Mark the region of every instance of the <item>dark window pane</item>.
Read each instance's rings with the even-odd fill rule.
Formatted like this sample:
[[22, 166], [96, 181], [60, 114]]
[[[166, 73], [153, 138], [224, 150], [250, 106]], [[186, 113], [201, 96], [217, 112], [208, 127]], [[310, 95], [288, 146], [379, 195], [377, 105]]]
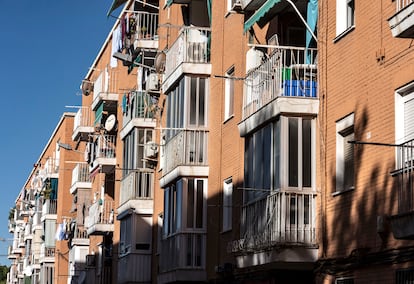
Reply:
[[289, 157], [288, 161], [289, 165], [288, 167], [289, 171], [289, 186], [293, 187], [297, 187], [298, 185], [298, 119], [296, 118], [289, 118], [288, 121], [288, 125], [289, 125], [288, 129], [289, 135], [288, 145], [289, 151]]
[[311, 120], [307, 119], [303, 119], [302, 124], [302, 173], [303, 177], [302, 178], [302, 182], [304, 187], [311, 187], [311, 174], [312, 170], [311, 151], [312, 147], [311, 146]]

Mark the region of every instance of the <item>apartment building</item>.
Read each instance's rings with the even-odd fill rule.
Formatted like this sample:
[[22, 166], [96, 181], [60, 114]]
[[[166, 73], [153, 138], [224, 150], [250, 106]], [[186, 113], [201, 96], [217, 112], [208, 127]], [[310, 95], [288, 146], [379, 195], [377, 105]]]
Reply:
[[16, 200], [14, 211], [9, 217], [10, 225], [9, 232], [13, 233], [13, 244], [9, 249], [8, 257], [12, 263], [7, 283], [67, 283], [67, 257], [69, 252], [67, 244], [66, 225], [70, 219], [70, 203], [64, 201], [71, 199], [68, 189], [70, 185], [70, 179], [73, 166], [70, 162], [77, 158], [72, 153], [67, 152], [60, 147], [61, 142], [72, 146], [71, 138], [75, 113], [64, 113], [40, 155]]
[[412, 12], [414, 8], [413, 1], [339, 1], [335, 3], [320, 2], [319, 30], [320, 54], [318, 58], [320, 66], [320, 123], [323, 127], [321, 133], [321, 155], [324, 159], [322, 166], [324, 174], [322, 186], [323, 199], [322, 240], [319, 245], [321, 253], [317, 271], [318, 279], [327, 283], [407, 283], [413, 280], [412, 228], [412, 182], [411, 149], [413, 128], [410, 122], [413, 114], [411, 109], [413, 80], [411, 64], [414, 58], [411, 49], [413, 23]]

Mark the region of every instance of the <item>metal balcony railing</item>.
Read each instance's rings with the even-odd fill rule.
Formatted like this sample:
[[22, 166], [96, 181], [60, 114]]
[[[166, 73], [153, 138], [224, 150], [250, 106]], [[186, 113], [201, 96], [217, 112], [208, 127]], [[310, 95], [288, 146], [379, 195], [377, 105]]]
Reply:
[[168, 141], [165, 146], [165, 150], [164, 154], [161, 158], [163, 162], [165, 173], [166, 174], [178, 166], [203, 166], [207, 165], [208, 141], [208, 130], [184, 130], [179, 132]]
[[156, 103], [148, 93], [138, 91], [134, 91], [128, 96], [124, 98], [125, 102], [123, 102], [124, 106], [123, 119], [123, 127], [127, 125], [132, 119], [139, 118], [154, 118], [156, 109]]
[[39, 172], [39, 175], [45, 177], [49, 176], [53, 174], [58, 174], [59, 170], [59, 159], [48, 157], [43, 167]]
[[121, 184], [120, 200], [120, 204], [124, 204], [126, 202], [130, 200], [147, 199], [152, 199], [153, 195], [154, 177], [154, 171], [146, 169], [138, 169], [138, 170], [130, 172], [126, 177], [122, 179]]
[[80, 182], [91, 182], [90, 178], [89, 165], [85, 163], [78, 163], [75, 167], [72, 172], [72, 187], [75, 183]]
[[95, 147], [94, 158], [115, 158], [116, 135], [99, 135], [95, 143]]
[[91, 227], [98, 224], [113, 224], [114, 220], [114, 201], [112, 200], [106, 199], [104, 200], [100, 200], [92, 204], [89, 208], [89, 213], [87, 218], [85, 219], [86, 227], [90, 228]]
[[92, 116], [93, 114], [90, 108], [88, 107], [80, 107], [75, 116], [74, 121], [74, 126], [73, 130], [75, 131], [78, 127], [83, 127], [92, 126]]
[[169, 237], [161, 241], [160, 271], [165, 272], [177, 269], [202, 269], [205, 267], [206, 245], [206, 237], [205, 233], [181, 233]]
[[241, 231], [242, 237], [236, 246], [232, 246], [238, 250], [255, 250], [278, 245], [292, 245], [290, 244], [309, 246], [316, 244], [315, 223], [316, 197], [316, 193], [312, 192], [296, 191], [292, 192], [288, 191], [280, 191], [271, 194], [266, 197], [246, 205], [242, 207], [241, 226]]
[[317, 66], [315, 61], [317, 49], [296, 47], [278, 46], [274, 46], [273, 50], [265, 61], [246, 75], [244, 88], [243, 111], [243, 119], [248, 117], [275, 99], [280, 96], [297, 97], [317, 97]]
[[107, 68], [105, 68], [98, 76], [94, 83], [93, 92], [93, 98], [94, 102], [101, 94], [117, 93], [117, 73], [114, 71]]
[[209, 41], [210, 35], [210, 29], [206, 28], [196, 27], [189, 27], [185, 26], [181, 31], [177, 39], [172, 45], [166, 54], [166, 59], [165, 74], [167, 78], [172, 74], [177, 67], [183, 63], [209, 63], [210, 59]]
[[414, 211], [414, 185], [413, 181], [414, 175], [414, 139], [404, 143], [397, 147], [396, 156], [396, 169], [393, 174], [398, 178], [398, 209], [398, 213], [405, 213]]
[[396, 7], [396, 11], [397, 13], [401, 10], [410, 5], [414, 2], [414, 0], [397, 0]]
[[44, 203], [42, 207], [42, 214], [43, 216], [45, 215], [52, 214], [57, 214], [57, 200], [47, 199], [43, 201], [45, 202]]
[[143, 11], [136, 11], [133, 16], [129, 18], [130, 23], [129, 25], [133, 30], [131, 31], [133, 34], [132, 40], [158, 40], [158, 13], [150, 13]]

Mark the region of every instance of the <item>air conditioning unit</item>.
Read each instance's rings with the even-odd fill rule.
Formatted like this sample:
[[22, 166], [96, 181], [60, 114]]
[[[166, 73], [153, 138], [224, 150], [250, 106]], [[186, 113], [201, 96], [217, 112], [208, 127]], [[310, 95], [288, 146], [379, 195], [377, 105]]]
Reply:
[[151, 142], [147, 142], [144, 147], [144, 158], [149, 159], [156, 157], [156, 156], [158, 152], [158, 148], [157, 144], [153, 141], [149, 141]]
[[93, 82], [92, 82], [88, 80], [83, 80], [81, 86], [82, 94], [86, 96], [90, 95], [90, 94], [93, 90], [94, 86]]
[[157, 91], [159, 90], [159, 86], [158, 75], [155, 73], [151, 73], [148, 77], [146, 81], [146, 90], [149, 91]]
[[89, 267], [94, 267], [95, 265], [95, 255], [91, 254], [90, 255], [86, 255], [86, 265]]

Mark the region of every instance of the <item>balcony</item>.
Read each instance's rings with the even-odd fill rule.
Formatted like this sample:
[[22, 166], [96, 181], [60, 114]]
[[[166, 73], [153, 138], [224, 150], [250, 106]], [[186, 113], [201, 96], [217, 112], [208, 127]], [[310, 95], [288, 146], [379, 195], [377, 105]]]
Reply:
[[91, 173], [96, 169], [100, 168], [103, 173], [107, 173], [112, 171], [116, 164], [116, 135], [96, 135], [93, 143], [89, 143], [88, 148], [88, 154], [90, 163], [90, 171]]
[[33, 238], [32, 229], [32, 225], [31, 223], [27, 223], [24, 230], [24, 241], [29, 240], [27, 239], [31, 239]]
[[396, 0], [396, 13], [392, 17], [388, 19], [388, 21], [393, 37], [402, 38], [414, 38], [414, 0]]
[[203, 233], [182, 233], [171, 236], [161, 241], [160, 269], [160, 273], [158, 277], [158, 283], [167, 283], [185, 281], [196, 282], [200, 281], [201, 282], [206, 281], [205, 261], [206, 255], [206, 235]]
[[13, 251], [13, 246], [9, 245], [11, 246], [8, 246], [8, 259], [17, 259], [17, 253], [16, 255]]
[[117, 271], [122, 271], [122, 273], [118, 273], [118, 283], [151, 283], [151, 253], [146, 254], [130, 253], [126, 255], [119, 258], [118, 263], [119, 270]]
[[[161, 187], [168, 183], [177, 176], [208, 176], [208, 163], [207, 159], [208, 149], [208, 130], [191, 130], [187, 129], [179, 132], [170, 138], [164, 147], [165, 149], [160, 158], [161, 167], [163, 171], [163, 177], [160, 181]], [[167, 136], [170, 135], [167, 130]]]
[[153, 199], [154, 177], [154, 171], [147, 169], [138, 169], [138, 170], [130, 172], [127, 176], [123, 178], [121, 182], [120, 197], [120, 206], [118, 209], [118, 214], [120, 214], [127, 209], [134, 208], [138, 214], [152, 214], [153, 208], [153, 204], [152, 197]]
[[155, 116], [157, 109], [157, 101], [150, 95], [144, 92], [139, 91], [135, 91], [123, 98], [123, 120], [122, 129], [120, 135], [122, 140], [134, 127], [144, 127], [155, 128]]
[[188, 74], [209, 75], [211, 74], [210, 54], [210, 40], [211, 34], [210, 29], [198, 27], [183, 27], [178, 37], [167, 52], [166, 55], [165, 78], [162, 88], [165, 94], [184, 73]]
[[100, 235], [115, 231], [114, 230], [114, 201], [109, 199], [101, 200], [97, 201], [89, 207], [89, 211], [88, 215], [85, 219], [85, 227], [86, 225], [88, 235]]
[[40, 170], [39, 175], [47, 179], [54, 178], [58, 178], [59, 176], [59, 159], [48, 157], [42, 169]]
[[53, 199], [45, 199], [42, 208], [42, 212], [41, 221], [43, 221], [47, 219], [56, 219], [57, 217], [57, 200]]
[[397, 147], [396, 166], [396, 170], [390, 174], [396, 179], [398, 194], [398, 213], [390, 217], [392, 231], [395, 238], [398, 239], [405, 239], [414, 240], [414, 185], [413, 181], [414, 173], [414, 140], [409, 141], [404, 143]]
[[55, 262], [55, 248], [53, 247], [46, 247], [45, 244], [43, 244], [41, 245], [40, 256], [40, 263], [51, 263]]
[[[317, 50], [310, 48], [275, 46], [270, 54], [265, 61], [261, 64], [264, 54], [254, 48], [249, 51], [246, 64], [253, 66], [246, 75], [244, 91], [242, 120], [239, 125], [239, 130], [242, 136], [258, 126], [282, 113], [318, 115], [319, 107], [319, 101], [317, 97], [317, 66], [315, 61]], [[249, 55], [254, 54], [253, 58]]]
[[[316, 238], [315, 216], [316, 212], [316, 193], [310, 191], [281, 191], [275, 192], [263, 198], [243, 206], [241, 220], [241, 239], [232, 242], [228, 244], [228, 251], [235, 254], [237, 263], [237, 267], [241, 268], [275, 262], [294, 262], [301, 263], [308, 262], [313, 262], [317, 260], [318, 252]], [[275, 250], [277, 248], [278, 254], [264, 253], [266, 251]]]
[[115, 71], [105, 68], [98, 76], [95, 81], [93, 87], [93, 95], [92, 110], [96, 111], [99, 106], [103, 103], [116, 106], [118, 99], [117, 74]]
[[93, 121], [92, 118], [93, 114], [89, 107], [80, 107], [75, 116], [74, 121], [74, 126], [73, 130], [72, 139], [74, 141], [87, 141], [89, 137], [89, 135], [93, 133], [94, 132], [94, 128], [92, 125]]
[[73, 233], [73, 237], [71, 241], [72, 246], [89, 246], [89, 239], [88, 234], [86, 228], [85, 228], [82, 226], [75, 225], [75, 228]]
[[16, 226], [16, 224], [14, 220], [8, 220], [8, 229], [9, 233], [14, 233]]
[[78, 163], [75, 167], [72, 172], [72, 184], [70, 189], [70, 193], [72, 194], [76, 194], [77, 190], [80, 189], [90, 189], [92, 188], [92, 184], [90, 178], [89, 166], [85, 163]]
[[133, 20], [136, 24], [135, 30], [136, 32], [132, 35], [131, 39], [134, 49], [138, 48], [149, 49], [158, 49], [158, 13], [150, 13], [142, 11], [133, 12], [133, 16], [129, 18], [129, 21]]

